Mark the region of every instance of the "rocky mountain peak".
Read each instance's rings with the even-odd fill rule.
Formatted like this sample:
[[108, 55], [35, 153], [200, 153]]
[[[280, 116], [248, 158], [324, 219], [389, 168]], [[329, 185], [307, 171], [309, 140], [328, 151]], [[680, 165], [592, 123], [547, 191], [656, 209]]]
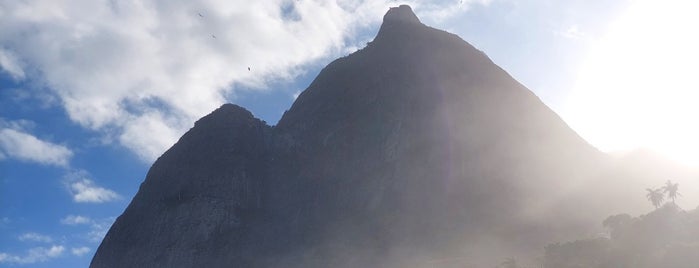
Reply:
[[390, 23], [421, 23], [418, 17], [414, 13], [409, 5], [401, 5], [399, 6], [390, 8], [388, 12], [385, 15], [383, 19], [383, 24]]
[[[494, 260], [521, 253], [557, 234], [562, 225], [540, 230], [536, 239], [529, 237], [531, 218], [554, 219], [576, 204], [575, 200], [544, 206], [549, 193], [563, 185], [578, 185], [590, 160], [599, 155], [526, 88], [472, 46], [455, 35], [423, 25], [407, 4], [389, 9], [376, 39], [365, 48], [328, 64], [273, 128], [239, 106], [227, 103], [203, 118], [154, 164], [130, 205], [113, 225], [94, 256], [91, 267], [432, 267], [434, 258], [468, 259], [484, 268], [493, 260], [480, 245], [502, 240], [497, 248], [512, 247]], [[477, 247], [469, 256], [451, 255], [458, 249]]]
[[254, 117], [252, 113], [246, 109], [240, 106], [233, 104], [228, 103], [224, 104], [212, 112], [208, 115], [202, 118], [195, 123], [195, 126], [199, 126], [205, 124], [216, 122], [217, 124], [225, 122], [230, 123], [229, 121], [247, 121], [254, 120]]
[[415, 34], [419, 28], [425, 27], [413, 12], [410, 6], [406, 5], [402, 5], [398, 7], [393, 7], [384, 15], [383, 22], [375, 41], [386, 39], [392, 40], [399, 39]]

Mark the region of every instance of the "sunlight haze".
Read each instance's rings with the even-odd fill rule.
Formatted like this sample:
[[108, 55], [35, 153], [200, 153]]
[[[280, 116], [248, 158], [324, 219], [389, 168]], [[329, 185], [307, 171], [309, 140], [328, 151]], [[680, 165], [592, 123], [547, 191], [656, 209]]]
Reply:
[[574, 129], [600, 150], [608, 152], [646, 149], [658, 152], [671, 159], [693, 166], [699, 165], [699, 127], [696, 120], [699, 113], [699, 82], [696, 73], [699, 56], [699, 34], [696, 30], [699, 20], [696, 13], [699, 3], [692, 1], [637, 1], [609, 25], [607, 34], [599, 40], [591, 40], [593, 48], [581, 69], [577, 85], [571, 93], [566, 111], [562, 115]]
[[[0, 267], [44, 268], [65, 267], [526, 267], [562, 268], [581, 267], [679, 267], [667, 263], [699, 263], [699, 112], [699, 1], [693, 0], [535, 0], [278, 0], [110, 1], [0, 0]], [[612, 263], [584, 266], [574, 259], [583, 248], [600, 249], [580, 258], [592, 262], [619, 257], [631, 265]], [[637, 247], [616, 251], [620, 242], [635, 246], [641, 240], [657, 242], [638, 255]], [[674, 235], [665, 231], [684, 230], [672, 244], [659, 238]], [[638, 228], [663, 228], [665, 223], [680, 227], [655, 230]], [[634, 235], [613, 237], [614, 232]]]

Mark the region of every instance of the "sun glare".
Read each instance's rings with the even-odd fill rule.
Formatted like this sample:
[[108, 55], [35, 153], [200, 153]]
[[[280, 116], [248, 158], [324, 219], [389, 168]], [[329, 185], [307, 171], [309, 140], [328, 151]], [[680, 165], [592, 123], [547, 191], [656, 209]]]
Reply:
[[571, 93], [564, 116], [578, 133], [602, 151], [627, 151], [641, 148], [653, 150], [679, 162], [699, 167], [699, 15], [699, 1], [670, 0], [666, 1], [636, 1], [611, 24], [606, 35], [602, 38], [593, 42], [591, 52], [581, 69], [577, 84]]

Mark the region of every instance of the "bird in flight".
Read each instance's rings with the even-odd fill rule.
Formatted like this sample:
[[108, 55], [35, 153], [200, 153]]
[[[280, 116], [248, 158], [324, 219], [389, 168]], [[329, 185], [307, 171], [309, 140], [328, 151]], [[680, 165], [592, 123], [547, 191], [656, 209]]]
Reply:
[[200, 13], [197, 14], [201, 17], [205, 17]]
[[212, 36], [211, 34], [212, 38], [214, 38], [215, 40], [216, 36], [212, 34]]
[[247, 68], [249, 72], [251, 69], [249, 66], [248, 68]]

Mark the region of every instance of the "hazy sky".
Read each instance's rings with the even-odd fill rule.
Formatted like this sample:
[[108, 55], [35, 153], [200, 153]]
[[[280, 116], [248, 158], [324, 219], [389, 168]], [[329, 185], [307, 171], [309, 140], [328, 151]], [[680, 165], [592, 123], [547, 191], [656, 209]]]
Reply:
[[[593, 144], [604, 150], [629, 150], [641, 145], [674, 153], [679, 160], [698, 159], [696, 152], [677, 149], [699, 135], [698, 116], [697, 57], [696, 6], [689, 1], [601, 1], [572, 0], [356, 1], [348, 0], [328, 1], [188, 1], [0, 0], [0, 266], [37, 267], [85, 267], [110, 224], [127, 206], [152, 162], [200, 118], [225, 102], [239, 103], [272, 126], [327, 62], [361, 48], [373, 38], [388, 7], [408, 2], [425, 24], [453, 32], [480, 49], [531, 90]], [[647, 113], [649, 106], [663, 113]], [[668, 91], [672, 97], [658, 101]], [[691, 148], [699, 149], [696, 137]]]

